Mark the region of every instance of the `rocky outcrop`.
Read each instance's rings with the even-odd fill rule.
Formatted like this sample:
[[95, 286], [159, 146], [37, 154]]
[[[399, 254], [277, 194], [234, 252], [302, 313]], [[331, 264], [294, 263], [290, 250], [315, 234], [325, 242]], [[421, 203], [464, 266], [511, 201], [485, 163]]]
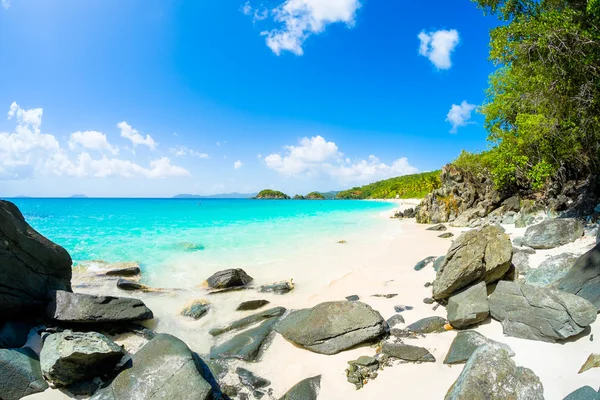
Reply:
[[40, 364], [36, 354], [29, 348], [21, 349], [0, 349], [0, 399], [5, 400], [18, 400], [29, 395], [45, 391], [48, 387], [47, 383], [43, 380]]
[[480, 283], [450, 297], [448, 301], [447, 309], [448, 321], [454, 328], [461, 329], [474, 325], [485, 320], [489, 314], [489, 306], [487, 298], [487, 291], [485, 281]]
[[273, 190], [268, 189], [260, 191], [254, 199], [258, 199], [269, 200], [269, 199], [276, 200], [288, 200], [291, 198], [290, 197], [282, 192], [274, 190]]
[[208, 286], [214, 289], [222, 289], [235, 287], [244, 286], [251, 282], [254, 279], [246, 273], [243, 269], [226, 269], [228, 270], [219, 271], [217, 272], [207, 279]]
[[485, 345], [503, 349], [509, 352], [509, 356], [514, 356], [514, 354], [508, 345], [489, 339], [477, 332], [472, 330], [468, 330], [459, 332], [453, 341], [443, 363], [448, 365], [466, 363], [476, 349]]
[[51, 290], [71, 290], [72, 262], [71, 258], [65, 249], [42, 236], [27, 223], [18, 208], [12, 203], [0, 200], [0, 320], [34, 310], [43, 310], [47, 302], [47, 293]]
[[525, 279], [525, 283], [529, 285], [541, 287], [552, 287], [565, 276], [575, 263], [578, 257], [571, 253], [564, 253], [551, 257], [541, 263], [537, 268], [529, 270]]
[[503, 330], [506, 335], [520, 338], [550, 342], [567, 339], [580, 333], [596, 320], [597, 310], [591, 303], [583, 298], [559, 290], [535, 287], [527, 285], [521, 286], [512, 282], [500, 281], [494, 292], [489, 298], [490, 312], [493, 318], [502, 322]]
[[186, 399], [193, 395], [193, 399], [206, 400], [213, 398], [211, 385], [200, 375], [198, 359], [182, 341], [168, 334], [159, 334], [132, 356], [131, 368], [126, 369], [119, 374], [108, 387], [97, 392], [91, 399], [98, 400], [148, 400], [171, 399]]
[[581, 221], [575, 219], [563, 218], [559, 218], [544, 221], [538, 224], [528, 227], [524, 235], [523, 241], [523, 245], [536, 249], [548, 249], [560, 246], [574, 241], [582, 236], [584, 232], [583, 225]]
[[301, 381], [291, 388], [280, 400], [317, 400], [320, 389], [321, 374], [314, 377], [308, 378]]
[[437, 300], [445, 299], [464, 288], [479, 282], [493, 283], [505, 275], [511, 266], [512, 245], [508, 236], [498, 226], [486, 226], [479, 229], [468, 231], [457, 238], [453, 243], [448, 252], [433, 284], [433, 298]]
[[124, 355], [123, 349], [105, 336], [95, 332], [77, 332], [66, 331], [49, 335], [45, 340], [40, 355], [41, 366], [44, 377], [56, 387], [62, 387], [103, 375], [112, 371]]
[[382, 353], [390, 357], [400, 359], [405, 361], [414, 362], [436, 362], [435, 358], [426, 348], [406, 344], [402, 343], [384, 343], [382, 349]]
[[276, 325], [275, 330], [288, 340], [316, 353], [327, 354], [335, 354], [364, 342], [372, 340], [383, 334], [385, 330], [385, 322], [379, 313], [363, 302], [354, 302], [340, 301], [322, 303], [310, 309], [293, 311]]
[[577, 295], [586, 299], [594, 304], [597, 310], [600, 311], [600, 244], [599, 244], [579, 258], [577, 260], [573, 266], [561, 280], [558, 285], [558, 289]]
[[505, 349], [500, 349], [494, 346], [481, 346], [472, 354], [460, 375], [451, 387], [446, 395], [444, 400], [543, 400], [543, 386], [538, 377], [529, 369], [517, 366], [511, 358], [511, 353]]

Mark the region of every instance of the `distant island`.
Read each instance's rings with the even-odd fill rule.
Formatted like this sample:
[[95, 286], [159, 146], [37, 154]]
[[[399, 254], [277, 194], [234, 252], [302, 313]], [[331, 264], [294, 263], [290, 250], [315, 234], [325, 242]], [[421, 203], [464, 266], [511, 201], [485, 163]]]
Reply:
[[83, 194], [73, 194], [75, 195], [71, 195], [70, 198], [87, 198], [89, 197]]
[[257, 194], [254, 198], [255, 199], [269, 199], [284, 200], [288, 200], [291, 198], [283, 192], [267, 189], [263, 190]]
[[207, 199], [211, 198], [216, 199], [246, 199], [255, 197], [258, 193], [245, 193], [247, 194], [234, 192], [232, 193], [221, 194], [207, 195], [181, 194], [173, 196], [174, 199]]
[[296, 200], [325, 200], [326, 198], [321, 193], [317, 192], [311, 192], [305, 196], [301, 195], [295, 195], [293, 199]]

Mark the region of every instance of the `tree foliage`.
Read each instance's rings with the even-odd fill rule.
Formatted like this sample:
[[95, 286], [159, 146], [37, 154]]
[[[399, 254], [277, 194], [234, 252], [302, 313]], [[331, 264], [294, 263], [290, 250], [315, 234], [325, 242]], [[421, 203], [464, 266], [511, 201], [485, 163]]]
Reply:
[[435, 171], [403, 176], [377, 182], [360, 187], [355, 187], [337, 194], [337, 199], [392, 199], [397, 197], [402, 198], [422, 198], [435, 189], [440, 188], [440, 171]]

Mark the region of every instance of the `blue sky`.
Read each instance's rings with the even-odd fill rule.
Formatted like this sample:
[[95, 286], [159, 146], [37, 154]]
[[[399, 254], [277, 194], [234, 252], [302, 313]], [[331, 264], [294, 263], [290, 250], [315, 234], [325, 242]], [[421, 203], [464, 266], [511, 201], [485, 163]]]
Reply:
[[484, 91], [493, 66], [487, 61], [489, 30], [499, 22], [486, 16], [469, 0], [414, 2], [362, 0], [281, 0], [265, 1], [225, 0], [60, 0], [54, 1], [0, 0], [0, 196], [67, 196], [78, 192], [93, 196], [171, 196], [178, 193], [254, 192], [269, 186], [293, 194], [346, 188], [402, 174], [436, 169], [455, 158], [462, 149], [480, 150], [486, 147], [482, 117], [473, 110], [485, 100]]

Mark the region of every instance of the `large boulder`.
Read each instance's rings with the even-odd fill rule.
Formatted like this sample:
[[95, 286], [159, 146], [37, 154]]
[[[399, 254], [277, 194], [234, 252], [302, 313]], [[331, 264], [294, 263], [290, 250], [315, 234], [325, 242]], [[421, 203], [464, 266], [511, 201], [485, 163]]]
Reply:
[[536, 249], [548, 249], [560, 246], [574, 241], [582, 236], [584, 232], [584, 228], [582, 222], [576, 219], [566, 218], [558, 218], [544, 221], [538, 224], [528, 227], [524, 235], [523, 245]]
[[491, 283], [498, 280], [504, 276], [511, 266], [512, 245], [508, 236], [498, 226], [486, 226], [479, 229], [468, 231], [457, 238], [450, 248], [433, 284], [433, 298], [437, 300], [445, 299], [464, 288], [479, 282]]
[[483, 321], [489, 316], [489, 306], [487, 298], [487, 291], [485, 281], [480, 283], [450, 297], [446, 308], [449, 322], [454, 328], [461, 329], [465, 328]]
[[147, 308], [141, 300], [131, 298], [127, 298], [106, 296], [98, 296], [60, 291], [55, 291], [50, 293], [50, 302], [47, 308], [47, 316], [58, 321], [73, 323], [114, 323], [146, 320], [154, 318], [151, 310]]
[[112, 371], [124, 355], [123, 349], [105, 336], [96, 332], [77, 332], [66, 331], [49, 335], [45, 340], [40, 355], [40, 361], [43, 374], [46, 379], [53, 383], [55, 387], [62, 387], [103, 375]]
[[226, 269], [228, 270], [219, 271], [217, 272], [207, 279], [208, 286], [214, 289], [223, 289], [227, 288], [244, 286], [251, 282], [254, 279], [246, 273], [243, 269]]
[[537, 268], [529, 270], [524, 282], [529, 285], [541, 287], [552, 287], [565, 276], [575, 263], [578, 257], [571, 253], [563, 253], [549, 258], [540, 264]]
[[0, 349], [5, 348], [19, 348], [23, 346], [27, 341], [29, 333], [32, 327], [32, 324], [21, 321], [8, 321], [4, 323], [0, 323]]
[[560, 290], [577, 295], [586, 299], [594, 304], [598, 311], [600, 311], [600, 244], [599, 244], [579, 258], [578, 258], [574, 265], [560, 281], [557, 286]]
[[314, 352], [324, 354], [335, 354], [359, 344], [377, 338], [385, 332], [385, 322], [381, 315], [367, 304], [360, 302], [339, 301], [322, 303], [312, 308], [293, 311], [276, 325], [275, 330], [285, 338]]
[[510, 353], [510, 356], [514, 356], [514, 354], [508, 345], [492, 340], [473, 330], [467, 330], [465, 331], [460, 331], [453, 341], [443, 363], [449, 365], [466, 363], [476, 349], [482, 346], [493, 346], [504, 349]]
[[136, 353], [132, 357], [131, 368], [123, 370], [113, 381], [110, 386], [97, 392], [91, 399], [98, 400], [166, 400], [185, 399], [192, 398], [200, 400], [207, 400], [212, 398], [212, 390], [210, 385], [200, 374], [200, 361], [190, 350], [184, 342], [168, 334], [158, 334]]
[[500, 281], [494, 292], [489, 298], [490, 312], [492, 317], [502, 322], [503, 330], [506, 335], [520, 338], [550, 342], [566, 339], [580, 333], [596, 320], [597, 310], [590, 302], [581, 297], [555, 289], [541, 288], [528, 285], [521, 286], [512, 282]]
[[71, 290], [72, 262], [71, 258], [65, 249], [42, 236], [27, 223], [18, 208], [12, 203], [0, 200], [0, 320], [10, 316], [20, 315], [24, 312], [34, 309], [43, 309], [47, 302], [47, 293], [51, 290]]
[[263, 322], [258, 326], [239, 333], [230, 339], [218, 345], [212, 347], [210, 351], [210, 359], [237, 359], [252, 362], [257, 360], [264, 349], [265, 344], [279, 318], [270, 318]]
[[444, 400], [544, 400], [543, 387], [539, 378], [529, 369], [517, 366], [511, 358], [511, 352], [505, 349], [487, 345], [477, 348], [467, 362], [463, 370], [446, 395]]
[[314, 377], [308, 378], [301, 381], [292, 387], [280, 400], [317, 400], [320, 389], [321, 374]]
[[48, 387], [47, 383], [43, 379], [39, 361], [36, 354], [29, 348], [21, 349], [0, 349], [0, 399], [5, 400], [18, 400], [29, 395], [45, 391]]

